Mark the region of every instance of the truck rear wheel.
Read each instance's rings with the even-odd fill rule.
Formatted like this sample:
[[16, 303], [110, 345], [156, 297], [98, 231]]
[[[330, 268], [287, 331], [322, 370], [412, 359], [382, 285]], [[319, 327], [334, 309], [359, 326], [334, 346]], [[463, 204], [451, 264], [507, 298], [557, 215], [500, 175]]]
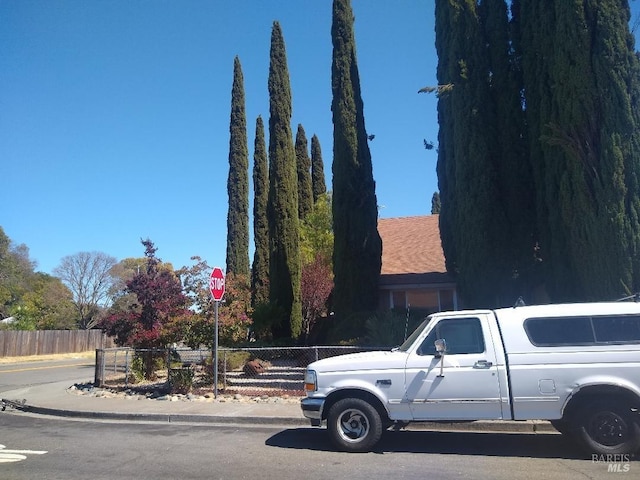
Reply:
[[327, 427], [332, 442], [341, 450], [351, 452], [367, 452], [380, 440], [382, 433], [382, 422], [378, 411], [370, 404], [364, 400], [356, 398], [347, 398], [338, 401], [330, 408], [327, 419]]
[[576, 416], [575, 435], [589, 453], [606, 454], [624, 454], [633, 453], [640, 449], [640, 426], [630, 408], [619, 402], [606, 403], [602, 402], [597, 402], [582, 409]]

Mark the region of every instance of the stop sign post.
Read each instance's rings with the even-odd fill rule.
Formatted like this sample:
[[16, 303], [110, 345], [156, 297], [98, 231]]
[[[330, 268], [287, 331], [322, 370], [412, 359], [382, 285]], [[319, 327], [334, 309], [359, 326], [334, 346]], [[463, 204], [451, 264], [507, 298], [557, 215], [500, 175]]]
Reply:
[[210, 291], [215, 302], [214, 308], [215, 316], [215, 327], [214, 350], [214, 360], [213, 364], [214, 372], [214, 397], [217, 398], [218, 392], [218, 306], [224, 295], [225, 291], [225, 275], [223, 271], [220, 267], [214, 267], [211, 273], [209, 284]]

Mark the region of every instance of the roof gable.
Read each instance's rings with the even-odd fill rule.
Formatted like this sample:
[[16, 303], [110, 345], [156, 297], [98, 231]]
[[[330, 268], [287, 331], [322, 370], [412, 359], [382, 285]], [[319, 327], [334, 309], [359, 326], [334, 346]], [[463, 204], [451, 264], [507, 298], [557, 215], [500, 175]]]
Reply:
[[378, 230], [383, 242], [381, 275], [415, 274], [434, 273], [446, 273], [445, 260], [440, 237], [439, 226], [439, 215], [429, 215], [427, 216], [418, 216], [378, 219]]

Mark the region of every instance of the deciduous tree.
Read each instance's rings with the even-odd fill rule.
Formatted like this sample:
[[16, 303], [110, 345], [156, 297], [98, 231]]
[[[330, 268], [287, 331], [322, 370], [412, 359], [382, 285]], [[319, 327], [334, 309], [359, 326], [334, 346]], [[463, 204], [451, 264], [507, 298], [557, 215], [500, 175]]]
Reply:
[[[192, 313], [188, 310], [189, 302], [182, 290], [182, 286], [179, 279], [171, 269], [161, 263], [155, 254], [157, 249], [149, 239], [141, 241], [145, 248], [146, 268], [135, 274], [127, 284], [127, 291], [136, 295], [137, 303], [131, 305], [128, 311], [124, 312], [119, 311], [111, 314], [101, 324], [110, 336], [115, 336], [117, 344], [131, 346], [143, 349], [150, 349], [163, 347], [170, 341], [176, 338], [164, 337], [163, 327], [173, 319], [180, 318], [186, 318]], [[153, 354], [144, 354], [144, 374], [147, 379], [154, 377], [153, 360]]]
[[72, 292], [62, 283], [60, 279], [38, 271], [34, 276], [31, 289], [24, 294], [21, 299], [14, 315], [17, 320], [15, 328], [21, 330], [75, 329], [77, 325], [77, 311], [74, 305]]
[[311, 262], [304, 265], [302, 269], [301, 286], [301, 291], [303, 318], [302, 333], [306, 341], [319, 316], [327, 314], [327, 301], [333, 288], [333, 276], [330, 262], [319, 253]]
[[[184, 267], [177, 271], [181, 279], [185, 293], [190, 300], [192, 314], [187, 319], [177, 318], [170, 322], [168, 328], [173, 331], [174, 338], [179, 338], [192, 348], [211, 347], [214, 341], [215, 333], [215, 304], [209, 289], [209, 279], [211, 268], [204, 259], [196, 256], [191, 258], [195, 263], [189, 267]], [[251, 293], [249, 281], [246, 277], [228, 273], [225, 278], [225, 293], [223, 301], [219, 304], [218, 318], [219, 342], [224, 345], [229, 346], [246, 341], [251, 322]]]
[[5, 318], [13, 315], [13, 309], [17, 307], [23, 295], [30, 290], [34, 279], [34, 269], [36, 265], [29, 257], [29, 248], [24, 244], [15, 245], [0, 226], [0, 317]]
[[78, 327], [82, 329], [90, 329], [97, 325], [100, 319], [98, 315], [100, 309], [109, 307], [109, 293], [114, 281], [111, 270], [117, 262], [115, 258], [102, 252], [80, 252], [76, 254], [67, 256], [62, 259], [60, 264], [52, 272], [69, 288], [73, 295], [73, 301], [78, 313], [79, 320]]
[[302, 264], [305, 265], [314, 262], [318, 255], [329, 265], [332, 265], [332, 260], [334, 241], [334, 237], [332, 225], [332, 216], [331, 195], [327, 193], [319, 197], [309, 214], [301, 223], [300, 230], [300, 245]]

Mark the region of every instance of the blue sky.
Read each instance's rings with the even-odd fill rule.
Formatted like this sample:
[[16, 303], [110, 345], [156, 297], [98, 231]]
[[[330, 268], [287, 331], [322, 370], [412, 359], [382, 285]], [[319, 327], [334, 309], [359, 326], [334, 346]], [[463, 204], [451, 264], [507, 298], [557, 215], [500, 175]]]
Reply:
[[[50, 273], [64, 256], [84, 251], [100, 251], [120, 259], [143, 256], [142, 238], [150, 238], [158, 248], [157, 255], [177, 268], [192, 264], [190, 257], [198, 254], [211, 265], [225, 266], [230, 101], [234, 56], [239, 55], [243, 69], [251, 169], [256, 116], [269, 120], [267, 82], [272, 21], [279, 21], [285, 38], [293, 101], [292, 132], [302, 122], [309, 142], [314, 133], [320, 138], [329, 189], [331, 184], [332, 139], [331, 102], [331, 0], [0, 0], [0, 156], [2, 163], [0, 198], [0, 225], [13, 242], [27, 244], [38, 271]], [[430, 214], [432, 194], [437, 190], [436, 150], [425, 151], [422, 139], [437, 142], [436, 97], [417, 93], [421, 87], [435, 84], [434, 4], [431, 0], [353, 1], [357, 50], [367, 132], [376, 136], [370, 144], [381, 218]]]
[[[320, 139], [329, 187], [331, 183], [332, 140], [331, 99], [331, 0], [139, 0], [39, 0], [0, 0], [0, 151], [3, 185], [0, 191], [0, 224], [13, 242], [26, 244], [38, 270], [50, 273], [64, 256], [84, 251], [101, 251], [120, 259], [144, 255], [140, 238], [150, 238], [158, 248], [157, 255], [177, 267], [191, 264], [190, 257], [197, 254], [213, 265], [225, 266], [230, 102], [234, 56], [239, 55], [244, 73], [250, 162], [252, 167], [255, 120], [260, 114], [267, 125], [269, 116], [267, 82], [272, 21], [279, 20], [285, 38], [293, 99], [292, 129], [302, 122], [309, 141], [314, 133]], [[400, 0], [381, 2], [354, 0], [357, 50], [367, 130], [376, 136], [371, 147], [381, 217], [428, 214], [433, 192], [437, 189], [435, 150], [425, 151], [422, 139], [437, 140], [436, 98], [416, 93], [420, 87], [435, 83], [434, 16], [432, 1]]]

